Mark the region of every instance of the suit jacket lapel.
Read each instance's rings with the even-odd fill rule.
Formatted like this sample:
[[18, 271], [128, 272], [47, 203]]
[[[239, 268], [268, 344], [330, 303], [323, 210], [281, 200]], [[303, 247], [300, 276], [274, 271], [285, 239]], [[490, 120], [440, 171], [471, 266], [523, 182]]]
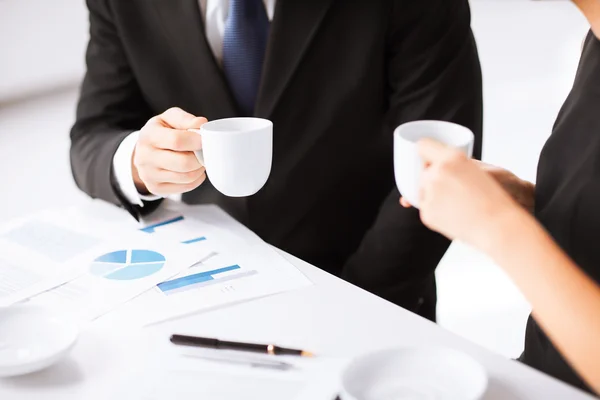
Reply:
[[216, 60], [206, 39], [205, 29], [198, 0], [152, 0], [168, 41], [184, 70], [189, 73], [190, 87], [198, 93], [204, 115], [210, 119], [234, 116], [238, 114], [236, 104], [222, 71]]
[[302, 59], [326, 14], [333, 0], [306, 0], [300, 1], [278, 0], [271, 28], [269, 43], [267, 49], [263, 69], [261, 87], [258, 95], [255, 114], [262, 117], [269, 118]]

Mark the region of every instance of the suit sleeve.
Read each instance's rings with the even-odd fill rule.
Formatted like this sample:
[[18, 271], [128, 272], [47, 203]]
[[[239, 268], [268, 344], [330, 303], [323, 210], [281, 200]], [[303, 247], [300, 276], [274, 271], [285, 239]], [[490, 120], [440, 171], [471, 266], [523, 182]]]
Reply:
[[[409, 121], [427, 119], [451, 121], [469, 127], [477, 137], [473, 155], [478, 159], [481, 155], [482, 121], [482, 77], [476, 45], [470, 26], [470, 12], [467, 0], [435, 0], [431, 1], [392, 1], [387, 41], [388, 110], [385, 129], [390, 138], [395, 127]], [[418, 210], [399, 207], [399, 191], [395, 188], [385, 200], [374, 223], [367, 232], [355, 254], [350, 257], [343, 269], [344, 278], [388, 300], [431, 319], [435, 319], [435, 269], [450, 243], [446, 238], [427, 229], [420, 221]]]
[[[98, 198], [124, 207], [136, 217], [141, 211], [140, 207], [129, 204], [116, 187], [112, 169], [113, 157], [123, 139], [133, 132], [140, 129], [152, 116], [152, 112], [144, 100], [128, 61], [117, 29], [113, 22], [109, 0], [88, 0], [87, 4], [89, 11], [90, 37], [86, 53], [86, 63], [87, 69], [82, 85], [76, 115], [76, 121], [70, 133], [71, 142], [70, 159], [73, 176], [78, 187], [93, 198]], [[150, 204], [142, 209], [147, 213], [155, 208], [157, 204]]]

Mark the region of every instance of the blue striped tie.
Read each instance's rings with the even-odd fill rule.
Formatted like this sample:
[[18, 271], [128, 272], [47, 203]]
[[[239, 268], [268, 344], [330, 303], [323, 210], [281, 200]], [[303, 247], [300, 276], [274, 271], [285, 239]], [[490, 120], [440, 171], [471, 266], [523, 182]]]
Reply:
[[229, 12], [225, 27], [223, 41], [223, 69], [231, 90], [242, 113], [246, 116], [253, 115], [257, 95], [259, 89], [263, 62], [269, 34], [270, 23], [262, 0], [229, 0]]

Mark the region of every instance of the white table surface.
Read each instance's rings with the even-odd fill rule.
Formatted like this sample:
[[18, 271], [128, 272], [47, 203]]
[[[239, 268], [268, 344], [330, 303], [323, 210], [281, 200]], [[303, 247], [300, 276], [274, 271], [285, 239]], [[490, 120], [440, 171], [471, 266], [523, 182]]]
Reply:
[[[172, 333], [184, 333], [255, 342], [267, 342], [310, 350], [320, 355], [350, 357], [381, 348], [414, 345], [438, 345], [449, 346], [468, 353], [484, 365], [491, 380], [485, 400], [589, 399], [593, 397], [521, 364], [490, 352], [453, 334], [426, 320], [337, 278], [292, 256], [284, 255], [314, 282], [313, 286], [186, 317], [143, 329], [141, 333], [164, 344]], [[0, 379], [0, 400], [25, 399], [37, 400], [52, 399], [102, 399], [107, 391], [116, 384], [117, 380], [134, 367], [141, 350], [135, 345], [141, 331], [131, 331], [119, 328], [117, 319], [106, 318], [83, 332], [73, 351], [67, 359], [45, 371], [21, 377]], [[118, 310], [113, 313], [113, 317], [119, 314]]]

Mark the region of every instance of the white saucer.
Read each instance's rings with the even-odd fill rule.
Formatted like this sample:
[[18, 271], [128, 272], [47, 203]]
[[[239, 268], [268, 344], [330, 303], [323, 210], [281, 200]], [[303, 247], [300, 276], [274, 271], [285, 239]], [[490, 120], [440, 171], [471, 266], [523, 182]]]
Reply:
[[485, 393], [488, 380], [484, 368], [469, 356], [453, 349], [436, 347], [430, 348], [407, 348], [383, 350], [360, 357], [354, 360], [345, 371], [342, 377], [342, 392], [340, 397], [344, 400], [480, 400]]
[[63, 319], [58, 315], [42, 307], [27, 305], [17, 305], [0, 309], [0, 377], [6, 377], [26, 374], [46, 368], [60, 360], [68, 353], [75, 343], [78, 335], [78, 329], [76, 325]]

